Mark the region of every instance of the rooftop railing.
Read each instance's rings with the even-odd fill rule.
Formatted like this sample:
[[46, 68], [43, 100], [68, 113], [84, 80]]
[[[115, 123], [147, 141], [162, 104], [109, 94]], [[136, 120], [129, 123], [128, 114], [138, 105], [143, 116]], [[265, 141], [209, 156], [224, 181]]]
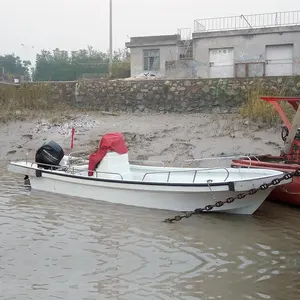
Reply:
[[242, 29], [263, 28], [278, 27], [285, 26], [300, 25], [300, 10], [296, 11], [291, 11], [271, 13], [248, 15], [244, 15], [228, 17], [210, 18], [202, 19], [198, 19], [194, 21], [194, 32], [210, 32], [214, 31], [237, 30]]

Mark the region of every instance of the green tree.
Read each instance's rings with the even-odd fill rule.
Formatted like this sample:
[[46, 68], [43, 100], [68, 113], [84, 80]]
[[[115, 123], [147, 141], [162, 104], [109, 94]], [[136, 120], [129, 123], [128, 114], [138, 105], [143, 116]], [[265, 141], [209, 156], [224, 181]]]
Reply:
[[106, 77], [108, 73], [108, 55], [100, 51], [95, 50], [90, 46], [86, 49], [81, 49], [77, 51], [73, 51], [71, 54], [72, 58], [71, 62], [75, 71], [76, 69], [77, 79], [87, 74], [98, 74]]
[[14, 54], [6, 54], [8, 55], [0, 56], [0, 65], [1, 73], [3, 78], [14, 77], [20, 78], [23, 75], [25, 80], [29, 80], [30, 76], [29, 69], [31, 65], [31, 62], [26, 60], [22, 61], [19, 56], [17, 56]]
[[112, 77], [115, 78], [123, 78], [130, 77], [130, 54], [128, 50], [129, 49], [118, 49], [120, 50], [114, 52], [113, 62], [112, 67]]
[[[104, 53], [96, 50], [89, 45], [87, 49], [80, 49], [76, 51], [72, 51], [70, 54], [66, 51], [55, 49], [52, 53], [48, 51], [44, 50], [36, 56], [36, 67], [33, 73], [33, 79], [36, 81], [62, 81], [75, 80], [83, 77], [89, 74], [93, 77], [95, 73], [99, 76], [107, 77], [109, 62], [109, 57], [108, 53]], [[127, 77], [130, 76], [130, 63], [129, 52], [126, 50], [119, 50], [114, 52], [113, 60], [112, 77], [117, 78]]]
[[63, 51], [58, 49], [54, 49], [52, 54], [50, 51], [42, 50], [40, 54], [37, 54], [36, 59], [36, 66], [33, 73], [33, 77], [34, 81], [54, 81], [73, 80], [76, 76], [73, 72], [69, 57], [67, 51]]

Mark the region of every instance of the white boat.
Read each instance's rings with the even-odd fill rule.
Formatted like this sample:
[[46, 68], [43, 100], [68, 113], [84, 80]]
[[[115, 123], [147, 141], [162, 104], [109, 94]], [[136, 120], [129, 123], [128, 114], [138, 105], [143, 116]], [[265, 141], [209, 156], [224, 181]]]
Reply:
[[[9, 162], [8, 167], [9, 171], [23, 175], [30, 180], [31, 189], [71, 196], [140, 207], [176, 211], [190, 211], [210, 205], [254, 188], [258, 188], [261, 184], [270, 182], [274, 179], [283, 177], [284, 173], [279, 171], [264, 169], [240, 168], [186, 168], [180, 167], [146, 166], [129, 163], [127, 148], [121, 134], [108, 134], [103, 137], [98, 150], [82, 165], [70, 164], [70, 156], [64, 154], [58, 159], [59, 163], [51, 164], [41, 163], [41, 160], [31, 162], [27, 159], [23, 161]], [[260, 206], [274, 188], [270, 187], [265, 190], [261, 190], [254, 194], [213, 209], [213, 211], [240, 214], [253, 214]], [[37, 153], [44, 152], [46, 156], [55, 159], [50, 155], [58, 154], [56, 143], [56, 149], [42, 146]], [[293, 179], [281, 181], [280, 185], [288, 183]], [[120, 152], [120, 145], [124, 150]], [[49, 154], [49, 149], [54, 151]], [[101, 151], [100, 156], [96, 157]]]

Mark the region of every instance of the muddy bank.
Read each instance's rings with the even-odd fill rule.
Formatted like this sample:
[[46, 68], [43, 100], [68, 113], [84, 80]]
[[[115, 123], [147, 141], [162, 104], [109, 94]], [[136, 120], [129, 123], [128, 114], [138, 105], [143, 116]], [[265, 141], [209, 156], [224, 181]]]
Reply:
[[84, 150], [91, 151], [97, 144], [102, 135], [109, 132], [122, 132], [125, 136], [129, 151], [130, 159], [135, 160], [157, 160], [171, 163], [186, 160], [212, 156], [229, 155], [262, 154], [267, 153], [278, 154], [282, 145], [279, 127], [267, 128], [242, 120], [237, 115], [215, 114], [190, 114], [186, 115], [170, 114], [124, 114], [116, 116], [91, 113], [85, 114], [69, 115], [65, 117], [53, 117], [42, 120], [20, 121], [2, 124], [0, 137], [1, 143], [0, 154], [2, 160], [17, 159], [24, 158], [27, 153], [34, 158], [35, 150], [45, 142], [51, 140], [58, 142], [66, 151], [70, 153], [71, 129], [74, 125], [76, 130], [74, 151]]

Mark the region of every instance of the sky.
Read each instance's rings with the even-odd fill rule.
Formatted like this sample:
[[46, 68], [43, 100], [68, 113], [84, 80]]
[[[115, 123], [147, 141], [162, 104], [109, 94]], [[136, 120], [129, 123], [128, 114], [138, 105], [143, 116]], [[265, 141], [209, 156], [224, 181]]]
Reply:
[[[14, 53], [24, 59], [35, 60], [35, 55], [43, 49], [51, 51], [56, 48], [70, 51], [85, 48], [90, 45], [100, 51], [108, 51], [109, 43], [109, 0], [13, 0], [0, 0], [1, 21], [0, 40], [0, 55]], [[214, 0], [210, 1], [192, 0], [113, 0], [113, 46], [114, 50], [125, 47], [125, 42], [129, 41], [130, 37], [137, 36], [175, 34], [179, 28], [193, 28], [194, 19], [263, 13], [300, 10], [299, 0], [253, 0], [249, 1], [231, 0]]]

